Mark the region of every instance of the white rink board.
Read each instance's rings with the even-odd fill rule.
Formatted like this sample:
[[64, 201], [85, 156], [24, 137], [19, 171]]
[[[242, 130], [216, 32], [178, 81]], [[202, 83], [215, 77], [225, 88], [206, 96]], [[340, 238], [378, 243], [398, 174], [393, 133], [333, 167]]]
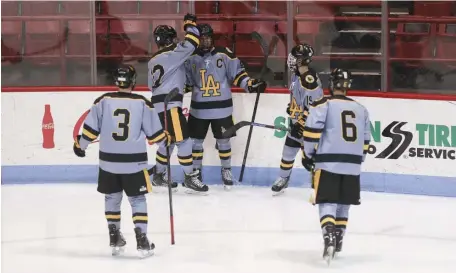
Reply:
[[[376, 147], [376, 153], [369, 155], [363, 166], [363, 171], [380, 175], [404, 175], [426, 177], [426, 176], [446, 178], [445, 182], [456, 182], [456, 119], [454, 115], [456, 111], [455, 102], [357, 97], [352, 97], [367, 107], [370, 113], [374, 131], [372, 145]], [[76, 122], [102, 92], [20, 92], [18, 93], [2, 93], [2, 170], [9, 171], [3, 167], [26, 166], [63, 166], [96, 165], [98, 158], [98, 144], [91, 144], [84, 159], [74, 156], [72, 149], [73, 140], [72, 135]], [[274, 130], [255, 127], [248, 156], [247, 167], [278, 169], [285, 138], [276, 138]], [[289, 94], [262, 94], [260, 100], [256, 121], [260, 123], [274, 124], [276, 120], [286, 119], [285, 108], [289, 101]], [[406, 122], [399, 131], [409, 131], [408, 135], [413, 137], [403, 153], [396, 159], [374, 158], [392, 142], [390, 137], [381, 136], [383, 130], [394, 121]], [[234, 121], [250, 120], [256, 95], [234, 93]], [[45, 104], [50, 104], [54, 123], [55, 132], [54, 137], [55, 149], [42, 149], [42, 122]], [[240, 130], [232, 142], [232, 166], [241, 166], [249, 127]], [[205, 143], [204, 166], [219, 166], [220, 163], [212, 135], [210, 132]], [[149, 147], [149, 164], [154, 164], [156, 147]], [[395, 149], [399, 149], [406, 139], [404, 134], [399, 134]], [[421, 150], [421, 157], [410, 156], [410, 149]], [[420, 126], [428, 126], [427, 131], [417, 132], [417, 124], [425, 124]], [[184, 96], [184, 108], [189, 106], [190, 94]], [[295, 162], [295, 168], [303, 170], [299, 158]], [[424, 158], [430, 152], [432, 157], [439, 155], [448, 158]], [[178, 165], [177, 158], [172, 156], [172, 165]], [[138, 92], [148, 97], [149, 92]], [[429, 131], [434, 132], [429, 139]], [[431, 149], [426, 153], [425, 149]]]

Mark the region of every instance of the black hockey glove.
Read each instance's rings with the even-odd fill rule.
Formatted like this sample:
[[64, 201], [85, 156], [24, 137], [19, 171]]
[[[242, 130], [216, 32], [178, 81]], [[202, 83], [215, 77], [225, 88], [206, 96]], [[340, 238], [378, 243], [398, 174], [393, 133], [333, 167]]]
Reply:
[[[304, 156], [302, 158], [302, 164], [307, 171], [311, 172], [314, 167], [314, 161], [311, 159]], [[313, 188], [313, 185], [312, 186]]]
[[302, 119], [298, 119], [296, 123], [294, 123], [291, 129], [290, 135], [298, 139], [302, 138], [304, 130], [304, 120]]
[[252, 79], [249, 79], [247, 84], [249, 93], [264, 93], [266, 89], [267, 85], [265, 81], [251, 78]]
[[289, 115], [291, 115], [290, 103], [289, 102], [286, 109], [286, 113]]
[[192, 92], [193, 88], [193, 86], [186, 84], [184, 86], [184, 93], [187, 93]]
[[82, 135], [78, 135], [76, 140], [75, 141], [73, 146], [73, 150], [76, 156], [81, 157], [85, 157], [85, 151], [81, 149], [79, 143], [81, 136]]
[[184, 16], [184, 31], [187, 31], [187, 28], [193, 26], [191, 27], [196, 27], [197, 25], [196, 23], [197, 19], [196, 15], [188, 13]]

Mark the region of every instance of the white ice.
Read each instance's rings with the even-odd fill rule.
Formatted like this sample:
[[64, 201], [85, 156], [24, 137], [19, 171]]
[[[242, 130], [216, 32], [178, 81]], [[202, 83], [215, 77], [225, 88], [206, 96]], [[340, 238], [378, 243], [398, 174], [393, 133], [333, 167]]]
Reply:
[[290, 189], [282, 196], [272, 197], [269, 188], [237, 187], [226, 193], [221, 187], [212, 186], [209, 196], [186, 195], [182, 191], [174, 195], [174, 212], [176, 231], [176, 245], [170, 246], [168, 198], [165, 193], [148, 195], [149, 221], [149, 239], [156, 243], [156, 255], [146, 260], [139, 260], [135, 257], [136, 249], [130, 208], [126, 196], [122, 206], [122, 228], [127, 240], [126, 257], [116, 258], [111, 257], [108, 242], [107, 226], [104, 216], [104, 197], [96, 191], [96, 185], [80, 184], [62, 184], [58, 185], [24, 185], [2, 186], [2, 273], [88, 273], [93, 272], [126, 273], [130, 272], [185, 273], [232, 273], [345, 272], [356, 273], [379, 272], [383, 273], [426, 272], [434, 273], [455, 272], [456, 228], [454, 217], [456, 210], [456, 199], [405, 195], [391, 195], [379, 193], [362, 193], [362, 205], [352, 208], [342, 256], [334, 261], [328, 269], [322, 258], [322, 241], [317, 209], [308, 203], [309, 189]]

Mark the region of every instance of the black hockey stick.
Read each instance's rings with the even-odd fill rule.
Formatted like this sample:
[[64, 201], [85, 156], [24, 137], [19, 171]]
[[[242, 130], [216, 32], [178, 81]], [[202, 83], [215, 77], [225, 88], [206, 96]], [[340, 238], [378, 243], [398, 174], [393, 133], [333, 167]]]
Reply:
[[[166, 146], [167, 168], [168, 192], [169, 196], [170, 221], [171, 243], [173, 245], [175, 244], [174, 231], [174, 220], [173, 213], [172, 192], [171, 174], [170, 159], [170, 152], [169, 145]], [[169, 92], [166, 96], [164, 100], [164, 123], [165, 131], [169, 132], [168, 131], [168, 123], [167, 114], [168, 116], [167, 109], [168, 104], [179, 92], [179, 88], [175, 88]]]
[[[269, 56], [269, 52], [270, 48], [273, 48], [278, 41], [278, 37], [274, 36], [271, 41], [270, 45], [268, 45], [261, 35], [256, 31], [252, 33], [252, 38], [258, 41], [262, 48], [264, 56], [263, 63], [259, 78], [262, 80], [267, 71], [267, 61]], [[251, 124], [249, 131], [246, 145], [242, 164], [239, 178], [239, 182], [242, 182], [249, 148], [252, 135], [253, 131], [253, 126]], [[261, 92], [257, 92], [251, 122], [252, 124], [254, 123], [258, 106]]]
[[260, 123], [245, 121], [240, 121], [233, 126], [229, 128], [221, 134], [225, 138], [227, 138], [232, 137], [238, 130], [246, 126], [252, 126], [265, 128], [283, 131], [287, 131], [289, 132], [292, 130], [282, 126], [269, 125]]

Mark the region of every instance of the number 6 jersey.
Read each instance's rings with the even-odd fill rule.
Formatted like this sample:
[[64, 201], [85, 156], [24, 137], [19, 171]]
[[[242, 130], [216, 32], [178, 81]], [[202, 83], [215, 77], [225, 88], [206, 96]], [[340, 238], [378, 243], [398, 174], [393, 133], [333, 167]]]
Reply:
[[211, 52], [204, 54], [200, 51], [196, 51], [185, 64], [187, 80], [188, 85], [193, 86], [190, 113], [193, 116], [200, 119], [218, 119], [225, 118], [233, 114], [233, 105], [231, 87], [233, 85], [243, 88], [247, 90], [247, 83], [250, 78], [244, 68], [241, 62], [229, 49], [221, 47], [216, 47]]
[[83, 150], [93, 141], [99, 136], [99, 158], [100, 168], [108, 172], [118, 174], [126, 174], [135, 173], [147, 168], [148, 157], [147, 152], [146, 137], [150, 145], [152, 144], [165, 141], [166, 137], [161, 125], [158, 114], [148, 100], [141, 95], [124, 92], [107, 93], [96, 99], [84, 123], [82, 134], [80, 141], [80, 145]]
[[333, 173], [349, 175], [359, 175], [361, 171], [361, 165], [367, 153], [371, 136], [369, 116], [367, 109], [359, 103], [343, 95], [335, 95], [337, 96], [324, 97], [320, 100], [313, 103], [310, 108], [303, 135], [304, 143], [304, 157], [315, 159], [315, 169], [322, 169]]

